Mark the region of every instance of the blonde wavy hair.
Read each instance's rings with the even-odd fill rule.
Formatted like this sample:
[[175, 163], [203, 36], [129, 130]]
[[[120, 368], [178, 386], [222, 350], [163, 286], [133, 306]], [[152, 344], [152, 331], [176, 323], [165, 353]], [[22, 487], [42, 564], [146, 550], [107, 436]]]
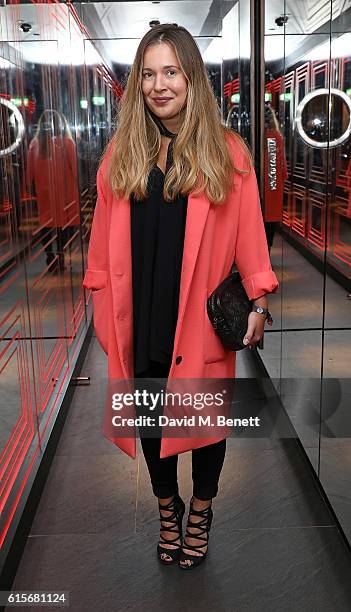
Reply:
[[148, 31], [140, 41], [124, 92], [117, 109], [117, 128], [103, 156], [110, 150], [111, 154], [107, 168], [107, 178], [112, 190], [118, 197], [129, 198], [132, 194], [139, 201], [147, 196], [147, 183], [149, 172], [158, 160], [161, 144], [161, 134], [144, 101], [141, 85], [144, 53], [148, 46], [164, 42], [172, 46], [187, 82], [187, 96], [183, 122], [174, 142], [173, 153], [173, 164], [165, 176], [163, 195], [166, 201], [171, 201], [179, 195], [188, 195], [192, 190], [196, 196], [203, 191], [210, 202], [220, 204], [224, 202], [227, 194], [233, 184], [233, 172], [246, 173], [249, 169], [240, 169], [236, 167], [226, 140], [226, 133], [230, 135], [238, 146], [244, 149], [248, 163], [248, 168], [252, 167], [252, 158], [244, 142], [236, 132], [222, 124], [220, 110], [210, 84], [198, 46], [192, 36], [185, 28], [172, 24], [161, 24]]

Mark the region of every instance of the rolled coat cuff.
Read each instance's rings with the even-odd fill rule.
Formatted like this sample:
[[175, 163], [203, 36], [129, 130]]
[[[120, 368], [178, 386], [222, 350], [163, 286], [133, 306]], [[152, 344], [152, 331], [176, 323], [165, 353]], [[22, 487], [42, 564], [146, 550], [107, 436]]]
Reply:
[[95, 289], [97, 290], [106, 287], [107, 281], [107, 271], [101, 270], [87, 269], [83, 281], [82, 286], [87, 289], [91, 289], [91, 290]]
[[272, 293], [276, 292], [279, 286], [278, 280], [273, 270], [266, 270], [268, 271], [259, 272], [242, 279], [242, 283], [246, 292], [248, 296], [249, 300], [255, 299], [266, 293]]

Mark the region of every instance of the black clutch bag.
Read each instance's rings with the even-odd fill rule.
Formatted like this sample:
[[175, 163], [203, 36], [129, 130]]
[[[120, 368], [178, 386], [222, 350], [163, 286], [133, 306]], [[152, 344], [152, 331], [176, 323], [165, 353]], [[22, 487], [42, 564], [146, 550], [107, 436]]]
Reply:
[[207, 312], [212, 325], [220, 339], [224, 347], [232, 351], [238, 351], [247, 347], [242, 342], [247, 330], [248, 321], [248, 317], [252, 309], [252, 301], [250, 301], [242, 284], [240, 275], [237, 271], [232, 273], [222, 281], [218, 287], [213, 292], [207, 300]]

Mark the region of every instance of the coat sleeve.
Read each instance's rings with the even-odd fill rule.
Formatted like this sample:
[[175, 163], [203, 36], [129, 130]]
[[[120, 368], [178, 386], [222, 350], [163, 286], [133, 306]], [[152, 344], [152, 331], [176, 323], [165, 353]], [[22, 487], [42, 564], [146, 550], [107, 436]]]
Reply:
[[253, 166], [250, 171], [242, 177], [237, 236], [234, 262], [239, 273], [244, 287], [249, 299], [255, 299], [267, 293], [273, 293], [277, 291], [279, 284], [276, 276], [272, 269], [270, 259], [262, 213], [256, 175]]
[[108, 247], [107, 209], [106, 198], [106, 188], [100, 168], [97, 174], [97, 199], [92, 224], [88, 250], [88, 266], [83, 281], [83, 287], [94, 290], [103, 289], [106, 285], [107, 281], [108, 263], [107, 259]]

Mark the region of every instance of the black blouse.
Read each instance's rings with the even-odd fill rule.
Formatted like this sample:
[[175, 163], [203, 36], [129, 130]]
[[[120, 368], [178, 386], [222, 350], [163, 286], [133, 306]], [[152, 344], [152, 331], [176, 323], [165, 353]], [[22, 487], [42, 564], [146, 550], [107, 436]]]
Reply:
[[[174, 339], [178, 313], [180, 283], [188, 197], [179, 197], [171, 202], [166, 202], [162, 195], [165, 175], [156, 164], [150, 172], [148, 179], [148, 196], [142, 201], [137, 201], [131, 195], [131, 225], [134, 339], [134, 373], [137, 374], [147, 369], [152, 361], [170, 364], [172, 358]], [[166, 173], [171, 163], [171, 142], [168, 147]]]

